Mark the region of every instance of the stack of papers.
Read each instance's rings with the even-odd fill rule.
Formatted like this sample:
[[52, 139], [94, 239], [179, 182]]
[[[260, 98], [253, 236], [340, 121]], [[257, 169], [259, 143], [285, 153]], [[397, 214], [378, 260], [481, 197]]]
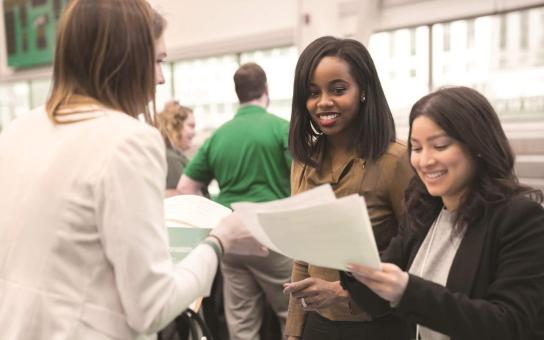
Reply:
[[245, 202], [232, 204], [233, 208], [257, 240], [272, 250], [291, 258], [303, 261], [313, 265], [341, 270], [346, 270], [349, 263], [356, 263], [379, 269], [380, 265], [380, 260], [364, 198], [356, 194], [337, 199], [330, 185], [324, 185], [294, 196], [280, 200], [263, 203], [251, 203]]
[[165, 222], [168, 232], [170, 252], [174, 262], [178, 262], [182, 259], [207, 236], [212, 229], [217, 226], [222, 219], [230, 214], [232, 210], [201, 196], [193, 195], [180, 195], [168, 198], [164, 200], [164, 210]]

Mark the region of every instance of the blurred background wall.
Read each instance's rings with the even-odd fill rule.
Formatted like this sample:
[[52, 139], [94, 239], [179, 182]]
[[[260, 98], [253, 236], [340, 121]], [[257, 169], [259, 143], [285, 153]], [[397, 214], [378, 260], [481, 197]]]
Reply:
[[[498, 112], [518, 156], [516, 167], [519, 175], [527, 183], [544, 189], [544, 0], [231, 0], [227, 1], [215, 0], [150, 0], [153, 5], [168, 19], [166, 38], [169, 57], [163, 68], [168, 82], [157, 90], [157, 109], [172, 97], [195, 109], [199, 141], [232, 116], [238, 106], [232, 82], [233, 71], [242, 63], [256, 60], [268, 73], [271, 101], [270, 111], [289, 120], [294, 69], [299, 52], [312, 40], [322, 35], [357, 38], [368, 47], [373, 57], [396, 121], [400, 138], [406, 138], [408, 113], [415, 100], [429, 92], [444, 85], [466, 85], [477, 89], [489, 98]], [[18, 53], [25, 47], [40, 52], [40, 46], [53, 46], [49, 25], [54, 27], [55, 11], [66, 0], [2, 0], [0, 18], [0, 129], [21, 113], [44, 103], [50, 87], [51, 66], [43, 61], [30, 67], [13, 65]], [[35, 31], [39, 34], [28, 33], [22, 27], [22, 22]]]

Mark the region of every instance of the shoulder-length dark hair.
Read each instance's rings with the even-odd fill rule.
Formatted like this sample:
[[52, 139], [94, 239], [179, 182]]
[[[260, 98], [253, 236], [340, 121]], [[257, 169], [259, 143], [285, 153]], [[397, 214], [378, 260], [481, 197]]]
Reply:
[[142, 113], [150, 124], [152, 120], [147, 104], [151, 99], [154, 103], [155, 87], [155, 40], [160, 37], [165, 25], [164, 18], [150, 7], [146, 0], [72, 0], [68, 4], [60, 20], [58, 29], [54, 63], [52, 92], [47, 101], [46, 107], [49, 117], [57, 123], [57, 109], [75, 95], [83, 95], [94, 99], [103, 105], [126, 113], [134, 117]]
[[[495, 111], [487, 99], [475, 90], [465, 87], [448, 87], [436, 91], [423, 97], [413, 105], [409, 118], [410, 128], [408, 142], [409, 152], [411, 156], [411, 138], [413, 123], [415, 119], [421, 116], [427, 117], [440, 127], [447, 135], [461, 144], [475, 163], [475, 174], [457, 209], [455, 223], [456, 227], [464, 226], [472, 222], [482, 215], [488, 207], [504, 201], [517, 194], [530, 193], [533, 199], [542, 202], [542, 193], [526, 186], [520, 185], [514, 171], [514, 165], [515, 157]], [[431, 196], [418, 176], [414, 176], [406, 191], [406, 210], [408, 225], [416, 230], [430, 226], [438, 214], [443, 205], [441, 198]]]
[[393, 117], [384, 94], [374, 63], [367, 49], [358, 41], [351, 39], [341, 39], [329, 36], [325, 36], [317, 39], [307, 46], [301, 54], [296, 65], [294, 84], [291, 119], [289, 135], [289, 149], [296, 160], [312, 167], [319, 167], [315, 159], [326, 142], [326, 136], [317, 135], [310, 126], [311, 117], [305, 105], [310, 94], [310, 84], [312, 76], [318, 64], [324, 57], [333, 56], [344, 60], [349, 66], [350, 72], [361, 90], [365, 93], [366, 99], [365, 103], [360, 105], [359, 118], [355, 121], [357, 134], [352, 143], [362, 157], [368, 160], [377, 160], [387, 149], [390, 142], [394, 141], [396, 137]]

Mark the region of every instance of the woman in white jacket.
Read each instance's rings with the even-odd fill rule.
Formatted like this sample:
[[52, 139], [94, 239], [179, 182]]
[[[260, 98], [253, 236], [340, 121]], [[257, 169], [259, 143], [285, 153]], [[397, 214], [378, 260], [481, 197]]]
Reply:
[[166, 171], [164, 145], [158, 130], [134, 118], [141, 113], [151, 122], [146, 103], [154, 97], [155, 82], [162, 83], [160, 63], [165, 54], [162, 36], [164, 21], [144, 0], [71, 0], [59, 22], [52, 92], [45, 108], [39, 108], [11, 123], [0, 136], [0, 340], [72, 340], [137, 339], [151, 337], [199, 296], [207, 295], [222, 251], [235, 253], [262, 252], [234, 216], [226, 220], [182, 262], [173, 264], [168, 253], [162, 203]]

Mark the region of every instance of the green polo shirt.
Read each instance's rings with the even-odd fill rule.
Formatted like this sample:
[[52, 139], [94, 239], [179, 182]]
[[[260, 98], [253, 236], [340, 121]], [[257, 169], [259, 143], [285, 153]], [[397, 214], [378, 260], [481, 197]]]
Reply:
[[288, 138], [289, 122], [269, 113], [264, 108], [253, 105], [247, 105], [240, 108], [233, 119], [221, 126], [200, 148], [195, 156], [186, 167], [184, 174], [196, 181], [203, 183], [209, 183], [212, 179], [216, 179], [221, 189], [216, 201], [228, 207], [233, 203], [242, 201], [261, 202], [269, 201], [290, 196], [290, 174], [291, 158], [288, 151]]

